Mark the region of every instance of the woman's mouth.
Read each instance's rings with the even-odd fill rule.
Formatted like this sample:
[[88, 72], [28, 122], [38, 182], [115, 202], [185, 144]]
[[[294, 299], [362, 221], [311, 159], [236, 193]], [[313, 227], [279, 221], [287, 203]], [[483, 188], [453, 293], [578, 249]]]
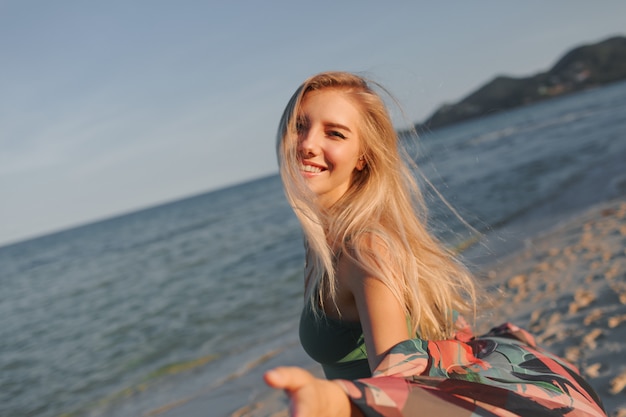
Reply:
[[324, 168], [318, 166], [306, 164], [300, 164], [300, 170], [304, 172], [311, 173], [319, 173], [325, 170]]
[[321, 168], [309, 165], [302, 165], [301, 168], [302, 171], [306, 172], [315, 173], [319, 173], [322, 171]]

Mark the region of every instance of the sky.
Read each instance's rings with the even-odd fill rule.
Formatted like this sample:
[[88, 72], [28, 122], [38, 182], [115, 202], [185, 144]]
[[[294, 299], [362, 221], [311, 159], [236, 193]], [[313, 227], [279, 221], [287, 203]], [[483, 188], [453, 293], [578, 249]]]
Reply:
[[568, 49], [626, 33], [626, 2], [613, 0], [598, 2], [571, 0], [509, 2], [495, 1], [295, 1], [136, 1], [0, 0], [0, 245], [11, 243], [277, 173], [274, 138], [278, 120], [289, 97], [305, 78], [323, 70], [355, 71], [381, 83], [399, 100], [406, 116], [395, 121], [399, 128], [425, 119], [442, 104], [457, 101], [497, 75], [526, 76], [550, 68]]

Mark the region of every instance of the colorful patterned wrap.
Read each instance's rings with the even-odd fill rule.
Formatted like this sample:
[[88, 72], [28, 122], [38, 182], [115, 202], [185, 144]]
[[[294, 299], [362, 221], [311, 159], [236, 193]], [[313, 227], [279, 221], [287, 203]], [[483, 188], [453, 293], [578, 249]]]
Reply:
[[393, 348], [376, 370], [372, 378], [351, 381], [341, 380], [342, 385], [352, 401], [366, 417], [437, 416], [606, 416], [601, 401], [595, 392], [580, 375], [576, 367], [538, 347], [530, 333], [512, 324], [506, 323], [477, 338], [473, 337], [469, 328], [460, 318], [461, 329], [453, 340], [427, 341], [415, 338], [401, 343]]

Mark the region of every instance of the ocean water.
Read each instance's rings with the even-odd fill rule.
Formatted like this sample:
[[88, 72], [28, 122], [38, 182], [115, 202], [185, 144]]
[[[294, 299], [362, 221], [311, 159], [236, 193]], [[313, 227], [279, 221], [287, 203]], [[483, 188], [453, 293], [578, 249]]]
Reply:
[[[297, 346], [297, 321], [301, 304], [303, 252], [299, 225], [284, 199], [278, 176], [271, 176], [240, 185], [0, 248], [0, 416], [133, 416], [166, 414], [194, 398], [203, 398], [209, 416], [228, 415], [254, 397], [254, 393], [241, 394], [242, 387], [259, 386], [258, 369], [269, 361], [278, 361]], [[424, 175], [470, 225], [488, 237], [486, 245], [475, 245], [465, 253], [469, 261], [479, 264], [518, 246], [524, 238], [596, 202], [626, 195], [626, 83], [617, 83], [423, 134], [413, 151]], [[472, 234], [426, 184], [425, 193], [433, 217], [432, 228], [452, 246], [471, 240]]]

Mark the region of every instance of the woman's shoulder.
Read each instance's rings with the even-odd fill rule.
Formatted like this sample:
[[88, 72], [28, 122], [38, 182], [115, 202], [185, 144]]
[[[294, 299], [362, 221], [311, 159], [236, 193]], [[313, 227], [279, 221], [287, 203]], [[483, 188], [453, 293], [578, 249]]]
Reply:
[[390, 235], [381, 228], [369, 228], [353, 235], [347, 240], [344, 246], [346, 251], [350, 254], [354, 255], [358, 259], [358, 254], [375, 254], [378, 256], [386, 256], [390, 250], [392, 245]]
[[362, 286], [368, 279], [377, 279], [376, 269], [391, 267], [393, 263], [389, 243], [383, 236], [377, 233], [368, 232], [364, 232], [352, 239], [343, 249], [337, 260], [337, 274], [339, 281], [353, 289], [356, 286]]

